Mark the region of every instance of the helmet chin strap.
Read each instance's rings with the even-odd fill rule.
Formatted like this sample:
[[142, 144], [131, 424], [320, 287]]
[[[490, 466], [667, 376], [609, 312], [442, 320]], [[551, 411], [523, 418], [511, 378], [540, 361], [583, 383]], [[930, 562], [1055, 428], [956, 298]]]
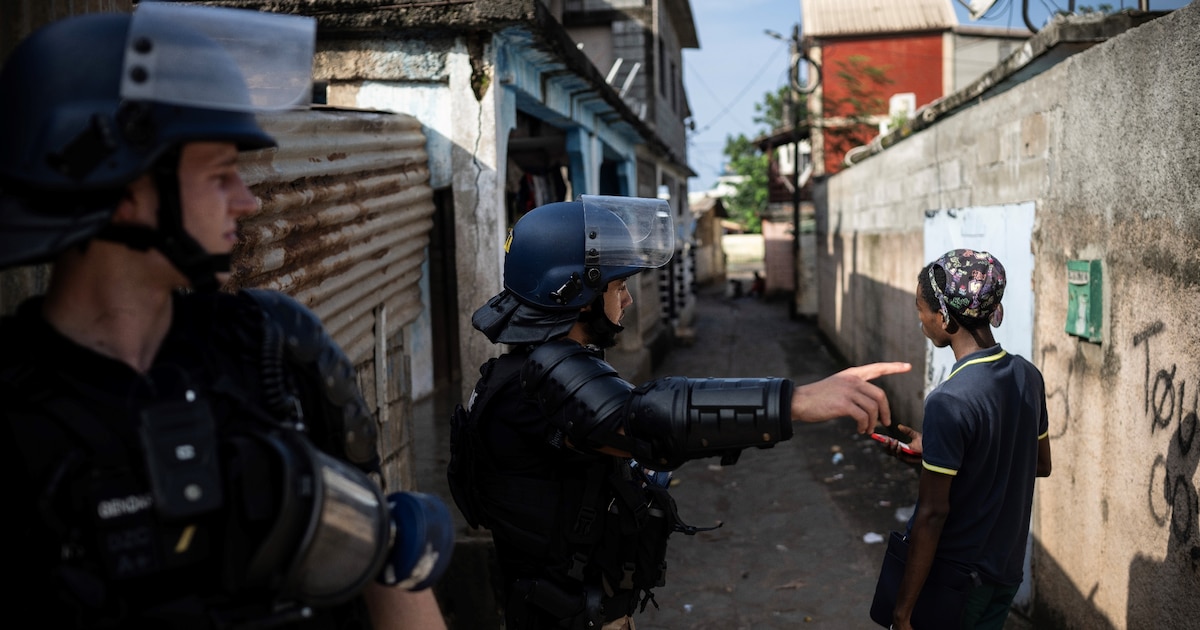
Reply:
[[150, 172], [158, 193], [159, 205], [157, 213], [158, 228], [128, 224], [119, 225], [110, 223], [97, 234], [96, 238], [119, 243], [138, 251], [145, 251], [152, 248], [161, 252], [173, 266], [187, 277], [193, 290], [201, 292], [213, 291], [219, 288], [218, 273], [229, 272], [231, 264], [231, 256], [227, 254], [210, 254], [184, 229], [179, 183], [180, 150], [176, 149], [169, 152], [157, 161]]
[[579, 319], [584, 325], [589, 344], [601, 349], [605, 349], [615, 346], [617, 334], [624, 330], [624, 327], [611, 321], [604, 310], [603, 294], [599, 294], [593, 302], [590, 310], [580, 312]]

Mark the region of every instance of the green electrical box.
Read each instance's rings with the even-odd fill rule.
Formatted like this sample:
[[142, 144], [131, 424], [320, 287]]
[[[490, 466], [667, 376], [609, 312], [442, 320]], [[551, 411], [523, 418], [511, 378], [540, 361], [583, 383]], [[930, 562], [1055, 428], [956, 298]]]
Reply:
[[1102, 291], [1102, 266], [1100, 260], [1067, 260], [1067, 278], [1068, 300], [1065, 330], [1068, 334], [1074, 335], [1095, 343], [1101, 343], [1103, 298]]

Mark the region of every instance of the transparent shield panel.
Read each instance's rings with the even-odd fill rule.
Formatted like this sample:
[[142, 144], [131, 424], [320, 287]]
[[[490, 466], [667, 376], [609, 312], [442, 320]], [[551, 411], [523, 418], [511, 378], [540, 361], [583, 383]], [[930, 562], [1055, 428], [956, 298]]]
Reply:
[[651, 268], [660, 267], [669, 261], [674, 251], [674, 234], [671, 208], [665, 200], [650, 198], [581, 195], [584, 211], [586, 259], [588, 265]]
[[142, 1], [133, 14], [125, 56], [121, 89], [121, 98], [228, 111], [258, 111], [286, 109], [307, 103], [311, 94], [311, 79], [316, 23], [313, 18], [236, 9], [193, 6]]
[[343, 601], [358, 592], [359, 588], [378, 572], [389, 547], [387, 509], [381, 492], [367, 476], [345, 463], [314, 450], [311, 455], [320, 477], [318, 502], [301, 561], [295, 568], [299, 593], [311, 601]]

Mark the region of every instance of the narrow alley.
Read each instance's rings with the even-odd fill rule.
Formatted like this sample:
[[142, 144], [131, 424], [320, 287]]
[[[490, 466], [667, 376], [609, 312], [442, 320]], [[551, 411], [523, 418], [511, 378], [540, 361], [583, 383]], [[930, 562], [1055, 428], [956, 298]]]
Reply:
[[[736, 466], [720, 467], [715, 459], [687, 463], [677, 473], [673, 493], [688, 524], [707, 527], [721, 521], [723, 527], [691, 537], [675, 534], [668, 551], [667, 585], [656, 593], [659, 609], [649, 608], [637, 618], [639, 630], [696, 629], [873, 628], [867, 615], [884, 544], [863, 542], [865, 537], [903, 527], [894, 514], [911, 506], [916, 497], [916, 472], [881, 453], [873, 442], [856, 434], [849, 419], [814, 425], [796, 425], [793, 439], [769, 450], [744, 452]], [[786, 302], [728, 297], [723, 286], [702, 287], [697, 299], [696, 344], [673, 348], [654, 376], [784, 376], [800, 383], [815, 381], [840, 369], [811, 322], [789, 319]]]

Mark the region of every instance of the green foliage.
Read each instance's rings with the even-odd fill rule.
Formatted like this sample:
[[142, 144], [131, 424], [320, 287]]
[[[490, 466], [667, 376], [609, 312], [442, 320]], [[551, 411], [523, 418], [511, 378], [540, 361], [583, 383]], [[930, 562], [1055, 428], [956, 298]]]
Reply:
[[[888, 113], [888, 104], [883, 96], [889, 93], [888, 87], [895, 82], [887, 76], [887, 67], [871, 66], [869, 57], [857, 55], [838, 62], [834, 78], [842, 87], [843, 95], [833, 99], [826, 93], [826, 115], [844, 118], [846, 123], [825, 128], [825, 149], [827, 154], [842, 155], [854, 147], [868, 144], [878, 133], [876, 125], [872, 123], [871, 116]], [[841, 164], [829, 166], [831, 174], [841, 169]]]
[[[769, 156], [763, 152], [744, 133], [736, 136], [727, 136], [723, 152], [727, 159], [726, 171], [741, 178], [735, 185], [737, 193], [723, 200], [731, 219], [743, 225], [749, 232], [756, 233], [761, 232], [761, 214], [767, 210], [769, 191]], [[755, 114], [752, 120], [759, 127], [756, 135], [764, 135], [791, 125], [788, 120], [790, 92], [788, 86], [782, 86], [774, 91], [763, 94], [763, 100], [754, 106]], [[802, 121], [807, 115], [803, 100], [798, 106], [797, 119]]]
[[763, 102], [755, 103], [754, 108], [756, 113], [752, 120], [755, 124], [765, 127], [768, 132], [785, 126], [785, 117], [788, 106], [789, 90], [787, 86], [781, 86], [774, 92], [768, 92], [763, 95]]
[[767, 209], [768, 195], [768, 178], [769, 158], [743, 134], [739, 134], [735, 137], [727, 136], [724, 154], [728, 159], [727, 171], [742, 177], [741, 181], [735, 184], [736, 194], [724, 199], [726, 209], [732, 219], [745, 226], [748, 232], [757, 233], [761, 231], [761, 214]]
[[886, 93], [885, 88], [895, 82], [886, 75], [886, 68], [869, 65], [869, 58], [855, 54], [844, 61], [838, 61], [836, 75], [846, 89], [846, 96], [830, 102], [829, 110], [858, 122], [866, 122], [872, 114], [886, 113], [888, 106], [882, 95]]

